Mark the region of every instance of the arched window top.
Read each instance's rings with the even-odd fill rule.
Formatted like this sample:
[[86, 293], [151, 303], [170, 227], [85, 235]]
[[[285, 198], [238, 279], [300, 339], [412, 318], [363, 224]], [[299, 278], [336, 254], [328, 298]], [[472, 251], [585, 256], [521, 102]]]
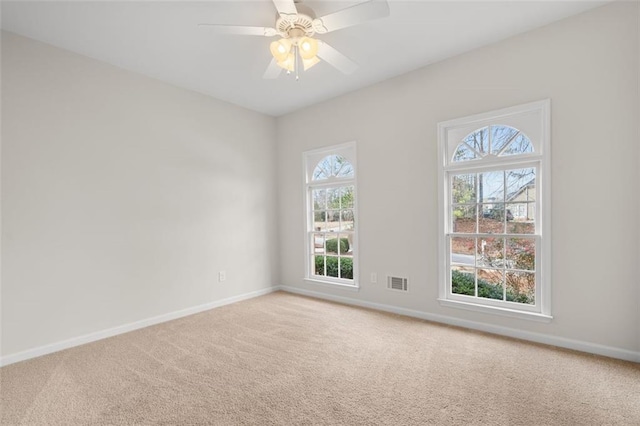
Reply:
[[532, 142], [523, 132], [513, 127], [505, 125], [492, 125], [478, 129], [464, 137], [455, 150], [452, 161], [455, 162], [482, 159], [489, 157], [500, 157], [527, 154], [534, 153], [534, 148]]
[[312, 181], [318, 181], [333, 178], [354, 178], [354, 167], [346, 158], [340, 155], [333, 154], [327, 156], [320, 160], [314, 169], [312, 175]]

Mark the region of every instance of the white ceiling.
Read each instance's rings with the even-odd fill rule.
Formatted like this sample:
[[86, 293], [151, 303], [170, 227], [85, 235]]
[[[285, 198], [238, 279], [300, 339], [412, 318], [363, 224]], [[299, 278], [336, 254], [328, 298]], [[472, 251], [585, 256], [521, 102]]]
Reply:
[[[227, 1], [202, 2], [130, 1], [2, 2], [2, 29], [38, 40], [182, 87], [206, 94], [257, 111], [277, 116], [374, 83], [584, 11], [608, 2], [558, 1], [402, 1], [390, 0], [390, 17], [319, 36], [360, 65], [353, 75], [343, 75], [324, 62], [302, 74], [299, 82], [283, 73], [278, 80], [263, 80], [262, 75], [270, 60], [269, 45], [272, 39], [266, 37], [214, 35], [196, 26], [202, 22], [258, 26], [274, 26], [275, 8], [270, 0], [246, 1]], [[304, 4], [312, 8], [320, 16], [360, 2], [356, 1], [304, 0]]]

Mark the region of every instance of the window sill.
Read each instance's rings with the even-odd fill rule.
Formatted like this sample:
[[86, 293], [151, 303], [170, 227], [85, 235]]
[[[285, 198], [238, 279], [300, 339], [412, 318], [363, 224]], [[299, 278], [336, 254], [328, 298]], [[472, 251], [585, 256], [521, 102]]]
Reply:
[[333, 287], [337, 287], [344, 290], [353, 291], [359, 291], [359, 286], [356, 284], [352, 285], [335, 282], [309, 278], [304, 278], [304, 281], [315, 284], [323, 285]]
[[505, 308], [482, 305], [439, 298], [438, 300], [441, 306], [456, 308], [479, 312], [515, 318], [535, 321], [539, 322], [550, 323], [553, 318], [552, 316], [544, 314], [532, 312], [521, 311]]

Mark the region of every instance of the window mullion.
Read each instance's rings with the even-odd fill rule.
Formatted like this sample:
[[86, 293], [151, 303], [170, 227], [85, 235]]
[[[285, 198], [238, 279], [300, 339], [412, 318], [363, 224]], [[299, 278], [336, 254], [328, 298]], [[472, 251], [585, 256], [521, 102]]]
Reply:
[[496, 155], [498, 156], [502, 155], [517, 136], [521, 134], [521, 132], [519, 131], [514, 134], [514, 135], [510, 137], [504, 145]]
[[533, 167], [541, 163], [543, 156], [536, 154], [527, 154], [517, 158], [519, 156], [495, 157], [484, 158], [480, 160], [472, 160], [468, 162], [460, 163], [455, 163], [444, 166], [444, 170], [449, 173], [459, 174], [472, 172], [479, 173], [489, 171], [501, 170], [512, 167], [519, 168]]
[[[502, 237], [502, 277], [503, 297], [503, 301], [507, 301], [506, 294], [506, 264], [507, 260], [506, 253], [506, 247], [507, 241], [506, 237]], [[505, 206], [505, 230], [506, 228], [506, 204]], [[505, 187], [506, 185], [506, 180], [505, 181]], [[506, 175], [505, 178], [506, 179]]]

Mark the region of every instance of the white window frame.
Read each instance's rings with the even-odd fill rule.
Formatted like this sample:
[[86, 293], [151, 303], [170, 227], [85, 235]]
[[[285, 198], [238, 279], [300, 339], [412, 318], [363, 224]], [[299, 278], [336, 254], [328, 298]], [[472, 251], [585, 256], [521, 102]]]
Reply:
[[[550, 99], [526, 104], [438, 123], [439, 195], [439, 303], [444, 306], [544, 322], [551, 322], [551, 267], [550, 220], [551, 216], [550, 203], [551, 198], [550, 173]], [[449, 238], [453, 231], [450, 219], [452, 205], [450, 190], [450, 176], [456, 174], [473, 173], [529, 167], [536, 167], [536, 189], [535, 234], [530, 236], [536, 238], [536, 284], [535, 305], [529, 305], [451, 293], [451, 262]], [[522, 130], [530, 139], [534, 147], [534, 153], [500, 157], [489, 155], [480, 159], [453, 162], [453, 157], [456, 148], [465, 136], [490, 125], [506, 125]]]
[[[329, 146], [304, 152], [303, 157], [304, 189], [304, 217], [305, 235], [304, 239], [305, 251], [305, 275], [304, 280], [315, 284], [329, 285], [348, 290], [359, 291], [358, 244], [358, 203], [356, 147], [355, 141], [341, 144]], [[352, 234], [351, 254], [353, 265], [353, 279], [346, 279], [334, 277], [316, 275], [312, 273], [311, 257], [316, 254], [311, 252], [313, 246], [311, 239], [314, 232], [312, 190], [324, 188], [328, 189], [348, 185], [354, 187], [354, 201], [353, 205], [354, 227]], [[313, 181], [312, 176], [316, 165], [323, 159], [330, 155], [338, 155], [343, 157], [351, 163], [354, 171], [353, 177], [332, 177], [323, 180]]]

